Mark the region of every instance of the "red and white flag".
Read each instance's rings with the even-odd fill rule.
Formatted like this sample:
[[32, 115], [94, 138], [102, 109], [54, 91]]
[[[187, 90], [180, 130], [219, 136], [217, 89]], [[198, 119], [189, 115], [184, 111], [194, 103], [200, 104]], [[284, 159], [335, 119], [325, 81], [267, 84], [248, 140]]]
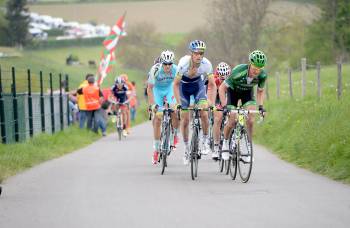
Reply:
[[112, 28], [110, 33], [109, 34], [105, 39], [103, 42], [105, 49], [102, 55], [98, 71], [99, 73], [99, 77], [97, 81], [99, 86], [100, 86], [107, 75], [115, 64], [115, 50], [119, 40], [121, 37], [126, 36], [125, 27], [126, 25], [124, 20], [125, 18], [126, 13], [124, 13], [124, 15], [119, 18], [116, 23]]

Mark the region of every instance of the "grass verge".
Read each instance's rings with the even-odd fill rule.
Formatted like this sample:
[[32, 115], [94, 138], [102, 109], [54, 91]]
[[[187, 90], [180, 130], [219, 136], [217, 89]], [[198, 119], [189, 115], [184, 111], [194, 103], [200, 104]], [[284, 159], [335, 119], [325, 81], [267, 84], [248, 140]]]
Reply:
[[[75, 125], [53, 135], [43, 134], [36, 136], [32, 139], [22, 143], [12, 144], [0, 144], [0, 183], [6, 178], [24, 170], [32, 167], [40, 163], [51, 159], [56, 158], [83, 147], [91, 143], [100, 138], [100, 136], [90, 131], [80, 129]], [[69, 137], [69, 143], [66, 142]]]
[[[343, 97], [339, 101], [336, 97], [335, 83], [336, 79], [335, 65], [326, 68], [322, 75], [323, 79], [323, 92], [320, 100], [315, 96], [310, 94], [306, 98], [302, 99], [300, 97], [293, 99], [283, 96], [280, 100], [273, 96], [269, 101], [265, 102], [269, 113], [265, 121], [262, 125], [256, 127], [255, 136], [255, 141], [269, 148], [280, 157], [299, 166], [343, 182], [350, 184], [350, 122], [348, 121], [350, 111], [349, 86], [343, 86]], [[344, 67], [344, 76], [347, 76], [349, 72], [349, 65]], [[312, 94], [316, 94], [314, 87], [308, 89], [312, 91]], [[310, 77], [309, 86], [315, 84]], [[344, 77], [344, 84], [348, 83], [348, 79]], [[300, 85], [296, 85], [296, 89], [300, 91]], [[275, 90], [274, 86], [269, 89]], [[269, 83], [269, 85], [274, 85], [274, 83]], [[310, 71], [311, 76], [314, 72]]]

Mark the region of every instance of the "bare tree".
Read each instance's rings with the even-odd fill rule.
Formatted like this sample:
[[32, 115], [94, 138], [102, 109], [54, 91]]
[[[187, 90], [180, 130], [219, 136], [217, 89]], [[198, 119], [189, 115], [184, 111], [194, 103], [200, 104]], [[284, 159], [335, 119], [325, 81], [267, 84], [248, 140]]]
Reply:
[[209, 43], [216, 51], [216, 56], [220, 56], [231, 64], [236, 64], [246, 60], [248, 52], [254, 49], [257, 49], [259, 45], [259, 38], [261, 34], [263, 24], [263, 20], [266, 15], [268, 6], [272, 0], [216, 0], [211, 3], [211, 13], [208, 19], [210, 26], [210, 30], [213, 36]]

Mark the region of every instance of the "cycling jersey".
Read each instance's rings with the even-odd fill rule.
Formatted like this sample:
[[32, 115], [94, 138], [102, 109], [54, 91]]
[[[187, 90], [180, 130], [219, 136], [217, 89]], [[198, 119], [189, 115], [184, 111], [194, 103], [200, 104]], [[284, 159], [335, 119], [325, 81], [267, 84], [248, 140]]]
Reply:
[[266, 72], [262, 69], [261, 72], [258, 76], [253, 78], [253, 79], [248, 77], [249, 65], [247, 64], [240, 64], [233, 69], [231, 75], [225, 80], [225, 84], [229, 87], [234, 90], [242, 90], [240, 91], [252, 90], [255, 85], [258, 85], [259, 88], [264, 88], [265, 83], [267, 76]]
[[127, 94], [128, 88], [125, 84], [120, 90], [118, 87], [119, 86], [114, 85], [111, 90], [112, 90], [113, 94], [116, 98], [119, 103], [125, 103], [123, 102], [127, 101]]
[[196, 73], [194, 77], [189, 77], [189, 71], [191, 68], [191, 57], [192, 56], [188, 55], [181, 58], [178, 65], [178, 70], [176, 74], [177, 78], [181, 79], [180, 88], [181, 104], [183, 108], [188, 108], [190, 104], [190, 98], [192, 94], [195, 100], [195, 104], [201, 101], [207, 100], [206, 89], [204, 82], [207, 78], [213, 77], [213, 70], [212, 65], [209, 60], [204, 57], [203, 58], [198, 68]]
[[163, 107], [164, 98], [167, 102], [169, 104], [174, 104], [176, 103], [175, 98], [173, 92], [173, 82], [175, 78], [177, 67], [175, 64], [173, 64], [169, 73], [165, 73], [161, 63], [158, 63], [153, 66], [152, 67], [149, 73], [148, 84], [153, 85], [153, 91], [155, 103], [156, 104], [160, 107]]
[[228, 86], [227, 97], [227, 105], [232, 105], [237, 107], [239, 99], [241, 102], [242, 106], [252, 105], [256, 105], [253, 88], [256, 84], [260, 88], [264, 88], [265, 83], [267, 76], [266, 72], [263, 69], [257, 77], [253, 78], [248, 77], [249, 68], [249, 64], [242, 64], [237, 66], [233, 69], [231, 75], [223, 82]]

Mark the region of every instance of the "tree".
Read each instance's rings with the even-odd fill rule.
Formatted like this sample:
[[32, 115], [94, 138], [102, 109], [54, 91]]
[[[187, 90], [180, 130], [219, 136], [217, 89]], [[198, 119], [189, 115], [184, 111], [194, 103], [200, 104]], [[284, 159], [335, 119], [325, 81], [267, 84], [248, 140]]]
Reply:
[[319, 0], [318, 4], [322, 10], [322, 14], [319, 20], [312, 25], [309, 29], [309, 39], [306, 45], [307, 52], [309, 56], [315, 57], [315, 55], [318, 55], [316, 51], [318, 50], [322, 53], [321, 60], [327, 63], [333, 62], [337, 58], [347, 58], [349, 54], [350, 50], [350, 0]]
[[268, 6], [272, 0], [253, 0], [249, 1], [243, 0], [216, 0], [212, 2], [210, 18], [208, 18], [210, 26], [210, 30], [215, 39], [210, 42], [217, 52], [217, 56], [221, 56], [226, 59], [229, 59], [230, 64], [235, 64], [247, 61], [247, 56], [249, 52], [259, 47], [259, 39], [261, 35], [264, 18], [266, 15]]
[[8, 22], [7, 29], [7, 34], [11, 45], [21, 47], [21, 46], [26, 44], [28, 40], [28, 27], [29, 21], [28, 10], [26, 7], [27, 1], [25, 0], [9, 0], [7, 3], [7, 9], [6, 13], [5, 18]]

